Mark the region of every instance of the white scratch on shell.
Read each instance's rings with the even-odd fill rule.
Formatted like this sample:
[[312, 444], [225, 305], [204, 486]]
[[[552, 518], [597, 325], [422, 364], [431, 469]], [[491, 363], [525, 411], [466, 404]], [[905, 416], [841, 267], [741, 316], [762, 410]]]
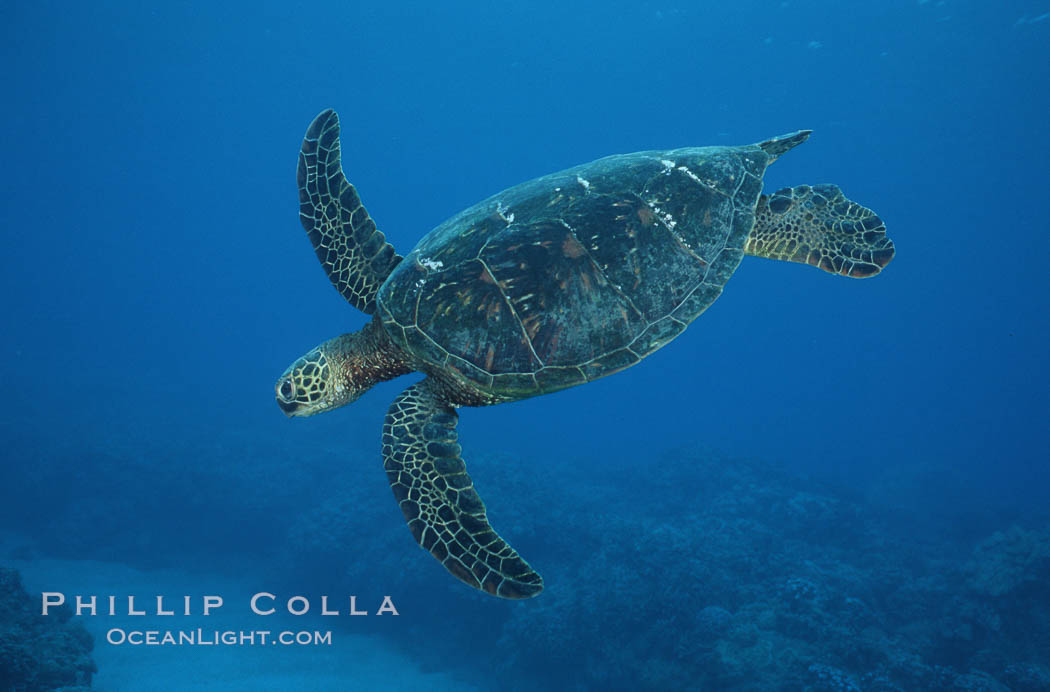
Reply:
[[[718, 186], [716, 182], [709, 180], [702, 179], [684, 165], [678, 167], [677, 170], [681, 171], [691, 178], [692, 180], [713, 190], [718, 190]], [[730, 176], [730, 180], [734, 180], [734, 176]]]
[[709, 184], [704, 181], [700, 178], [687, 167], [683, 165], [678, 167], [678, 170], [683, 172], [693, 180], [698, 183], [703, 184]]
[[422, 266], [429, 270], [436, 271], [440, 271], [443, 267], [443, 263], [439, 261], [432, 260], [428, 258], [423, 258], [418, 261]]
[[670, 213], [665, 212], [652, 202], [646, 202], [653, 210], [657, 216], [668, 228], [673, 230], [677, 224], [676, 221]]
[[514, 213], [512, 212], [508, 214], [506, 212], [510, 209], [499, 200], [497, 203], [497, 212], [500, 217], [509, 224], [513, 222], [514, 218]]

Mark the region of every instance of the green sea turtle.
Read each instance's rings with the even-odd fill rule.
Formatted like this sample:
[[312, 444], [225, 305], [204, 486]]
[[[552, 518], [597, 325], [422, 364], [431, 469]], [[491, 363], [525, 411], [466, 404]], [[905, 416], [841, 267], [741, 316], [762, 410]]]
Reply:
[[877, 214], [847, 199], [835, 185], [798, 186], [763, 195], [762, 180], [766, 167], [811, 134], [804, 130], [747, 146], [687, 148], [612, 156], [511, 187], [453, 216], [426, 235], [406, 257], [398, 255], [373, 222], [341, 168], [338, 116], [326, 109], [308, 127], [298, 160], [300, 219], [329, 279], [350, 304], [374, 317], [362, 330], [326, 341], [293, 363], [276, 383], [277, 404], [289, 416], [308, 416], [350, 403], [376, 383], [419, 370], [426, 378], [404, 390], [389, 408], [382, 431], [382, 456], [390, 484], [414, 538], [460, 580], [491, 595], [523, 599], [541, 592], [543, 580], [489, 524], [483, 504], [466, 471], [456, 433], [457, 408], [514, 401], [582, 384], [627, 368], [671, 341], [715, 301], [745, 254], [809, 264], [834, 274], [860, 278], [876, 275], [893, 257], [894, 249]]

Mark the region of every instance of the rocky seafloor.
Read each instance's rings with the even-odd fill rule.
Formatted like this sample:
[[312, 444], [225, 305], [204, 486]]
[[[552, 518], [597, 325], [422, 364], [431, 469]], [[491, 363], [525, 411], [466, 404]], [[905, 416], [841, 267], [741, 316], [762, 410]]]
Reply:
[[97, 669], [91, 657], [93, 638], [78, 621], [71, 620], [72, 610], [67, 607], [56, 610], [51, 617], [42, 617], [37, 600], [31, 598], [22, 585], [19, 573], [13, 569], [0, 567], [0, 690], [7, 692], [47, 692], [60, 689], [69, 692], [89, 689], [93, 675]]
[[433, 669], [451, 672], [476, 685], [504, 690], [644, 690], [953, 691], [1050, 690], [1050, 523], [1038, 516], [986, 516], [958, 533], [916, 530], [903, 515], [874, 507], [860, 496], [785, 472], [773, 465], [688, 448], [599, 468], [592, 458], [548, 460], [542, 469], [509, 455], [467, 451], [469, 466], [495, 526], [544, 576], [547, 588], [537, 599], [516, 603], [495, 600], [462, 587], [411, 541], [374, 454], [351, 455], [334, 444], [307, 451], [270, 445], [247, 436], [218, 450], [206, 443], [168, 451], [168, 462], [130, 448], [44, 454], [30, 438], [20, 441], [35, 463], [0, 470], [0, 488], [20, 490], [0, 503], [0, 526], [30, 526], [18, 555], [103, 559], [141, 564], [210, 563], [218, 556], [254, 558], [289, 591], [393, 596], [401, 614], [397, 619], [370, 622], [375, 634]]

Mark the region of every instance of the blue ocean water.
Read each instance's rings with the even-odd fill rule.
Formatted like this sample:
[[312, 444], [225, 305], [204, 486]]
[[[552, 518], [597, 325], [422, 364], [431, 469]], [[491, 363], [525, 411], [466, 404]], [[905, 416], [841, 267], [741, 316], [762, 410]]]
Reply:
[[[95, 563], [188, 571], [165, 585], [175, 594], [204, 592], [210, 573], [242, 576], [245, 589], [359, 595], [373, 603], [390, 594], [399, 605], [398, 619], [322, 620], [326, 627], [399, 652], [401, 663], [481, 689], [1036, 689], [1050, 678], [1050, 396], [1046, 122], [1050, 113], [1050, 5], [1043, 1], [892, 0], [877, 3], [742, 2], [413, 3], [2, 3], [0, 10], [5, 269], [0, 275], [3, 299], [0, 529], [10, 533], [0, 564], [20, 567], [28, 590], [83, 590]], [[523, 604], [494, 601], [463, 588], [413, 543], [387, 487], [378, 452], [382, 416], [409, 377], [378, 385], [353, 405], [313, 419], [287, 421], [273, 402], [273, 382], [290, 362], [317, 343], [366, 324], [325, 278], [297, 220], [296, 155], [307, 124], [327, 106], [341, 113], [343, 166], [379, 226], [403, 254], [441, 220], [507, 186], [609, 154], [684, 146], [745, 144], [806, 127], [814, 136], [768, 170], [764, 188], [831, 182], [884, 218], [898, 255], [881, 276], [856, 282], [788, 263], [746, 258], [719, 300], [677, 340], [632, 369], [586, 386], [499, 407], [462, 410], [459, 428], [465, 458], [495, 526], [547, 578], [544, 594]], [[187, 673], [174, 673], [156, 689], [234, 689], [221, 665], [250, 667], [264, 690], [269, 670], [233, 646]], [[114, 689], [141, 657], [115, 658], [101, 621], [84, 618], [95, 635], [99, 688]], [[330, 689], [308, 675], [326, 659], [313, 650], [300, 679], [274, 689]], [[142, 586], [115, 576], [109, 594], [137, 593]], [[197, 650], [182, 648], [160, 654], [193, 666]], [[306, 654], [281, 649], [282, 662]]]

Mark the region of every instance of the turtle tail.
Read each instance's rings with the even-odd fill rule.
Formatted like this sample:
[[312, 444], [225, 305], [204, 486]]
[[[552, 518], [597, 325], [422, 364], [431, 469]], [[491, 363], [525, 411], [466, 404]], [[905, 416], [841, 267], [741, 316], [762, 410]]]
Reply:
[[809, 264], [828, 272], [855, 278], [866, 278], [879, 273], [892, 259], [895, 252], [893, 242], [887, 237], [884, 223], [874, 212], [846, 198], [836, 185], [823, 184], [814, 186], [806, 185], [783, 189], [770, 196], [762, 195], [756, 209], [755, 223], [746, 247], [746, 254], [768, 258]]

